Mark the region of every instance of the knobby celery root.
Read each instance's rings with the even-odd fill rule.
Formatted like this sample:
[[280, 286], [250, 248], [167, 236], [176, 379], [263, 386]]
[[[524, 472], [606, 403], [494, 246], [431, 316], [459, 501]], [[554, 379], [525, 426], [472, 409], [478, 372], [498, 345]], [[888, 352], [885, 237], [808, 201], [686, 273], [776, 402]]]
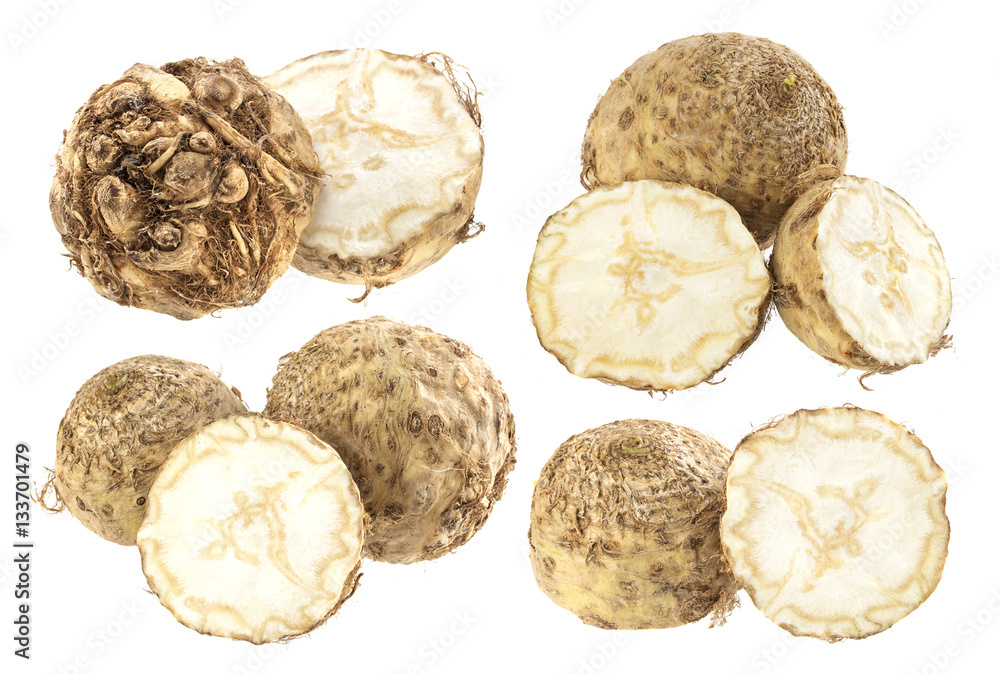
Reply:
[[[204, 366], [163, 356], [147, 355], [127, 359], [102, 370], [86, 382], [76, 394], [58, 428], [55, 467], [42, 493], [42, 505], [51, 511], [68, 510], [88, 528], [108, 540], [123, 545], [135, 545], [137, 531], [145, 515], [149, 489], [161, 467], [176, 445], [192, 433], [217, 419], [247, 411], [238, 392], [229, 388]], [[55, 504], [47, 505], [54, 495]]]
[[696, 431], [662, 421], [632, 419], [610, 423], [571, 437], [556, 450], [543, 469], [533, 492], [529, 536], [531, 564], [539, 587], [558, 605], [574, 613], [585, 623], [608, 629], [669, 628], [696, 621], [712, 613], [714, 624], [721, 623], [736, 604], [737, 586], [720, 549], [719, 520], [724, 507], [724, 482], [730, 452], [712, 439]]
[[189, 320], [223, 308], [254, 304], [289, 265], [301, 232], [313, 214], [322, 174], [305, 125], [288, 103], [247, 71], [241, 59], [217, 62], [199, 58], [165, 64], [162, 69], [137, 63], [113, 83], [100, 87], [77, 113], [56, 157], [57, 170], [50, 194], [51, 216], [74, 265], [100, 294], [123, 305], [140, 307]]
[[785, 190], [802, 174], [824, 164], [843, 169], [847, 156], [847, 137], [841, 108], [831, 88], [799, 54], [770, 40], [736, 33], [718, 33], [690, 37], [670, 42], [639, 59], [612, 83], [589, 119], [582, 150], [584, 185], [589, 188], [635, 180], [650, 179], [683, 182], [717, 194], [735, 207], [762, 248], [770, 245], [779, 221], [792, 202]]
[[506, 395], [488, 366], [463, 343], [430, 330], [379, 317], [339, 324], [320, 333], [298, 351], [283, 357], [268, 394], [265, 416], [293, 423], [312, 432], [339, 451], [358, 485], [373, 527], [364, 551], [370, 559], [406, 563], [437, 558], [466, 543], [483, 526], [506, 485], [507, 473], [513, 468], [515, 448], [514, 422]]

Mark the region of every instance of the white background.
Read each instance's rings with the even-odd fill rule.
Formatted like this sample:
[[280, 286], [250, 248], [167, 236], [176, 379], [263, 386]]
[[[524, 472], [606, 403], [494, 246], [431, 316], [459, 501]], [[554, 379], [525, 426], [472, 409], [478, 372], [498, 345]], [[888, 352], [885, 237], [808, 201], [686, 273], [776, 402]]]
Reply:
[[[4, 291], [2, 425], [7, 495], [0, 496], [3, 671], [60, 672], [540, 672], [709, 671], [732, 672], [984, 672], [996, 663], [1000, 606], [997, 533], [996, 344], [998, 294], [996, 190], [997, 10], [994, 3], [881, 0], [813, 4], [788, 0], [718, 0], [711, 2], [560, 0], [490, 2], [417, 0], [333, 2], [207, 0], [154, 3], [70, 0], [6, 0], [0, 20], [4, 80], [0, 257]], [[137, 550], [104, 542], [66, 514], [51, 517], [34, 510], [32, 588], [33, 649], [30, 663], [13, 656], [13, 446], [29, 442], [35, 481], [53, 464], [56, 425], [79, 385], [106, 365], [135, 354], [159, 353], [207, 364], [259, 411], [279, 357], [333, 324], [377, 313], [422, 324], [466, 342], [492, 366], [512, 400], [519, 440], [516, 470], [489, 523], [470, 543], [440, 561], [406, 566], [366, 563], [360, 590], [326, 626], [285, 646], [263, 647], [202, 636], [178, 624], [146, 589]], [[935, 229], [950, 265], [956, 300], [951, 328], [956, 346], [924, 365], [869, 380], [874, 393], [800, 344], [776, 318], [749, 351], [723, 374], [725, 382], [662, 398], [573, 377], [538, 346], [523, 293], [536, 234], [545, 218], [580, 194], [578, 149], [588, 116], [609, 82], [640, 55], [672, 39], [723, 28], [768, 37], [800, 52], [829, 81], [844, 107], [850, 142], [849, 171], [896, 187]], [[487, 164], [476, 214], [488, 230], [420, 274], [354, 305], [358, 289], [288, 272], [258, 306], [186, 323], [103, 301], [69, 266], [46, 205], [60, 133], [92, 91], [138, 61], [157, 64], [192, 56], [241, 57], [260, 75], [315, 51], [366, 44], [402, 53], [442, 50], [470, 69], [481, 87]], [[609, 632], [585, 626], [537, 590], [527, 561], [526, 534], [533, 481], [552, 451], [569, 435], [612, 420], [641, 416], [677, 422], [711, 434], [731, 448], [757, 425], [800, 408], [849, 403], [880, 411], [916, 430], [948, 473], [952, 544], [942, 583], [925, 604], [887, 632], [862, 641], [833, 644], [788, 636], [745, 601], [725, 627], [709, 630], [705, 622], [665, 631]]]

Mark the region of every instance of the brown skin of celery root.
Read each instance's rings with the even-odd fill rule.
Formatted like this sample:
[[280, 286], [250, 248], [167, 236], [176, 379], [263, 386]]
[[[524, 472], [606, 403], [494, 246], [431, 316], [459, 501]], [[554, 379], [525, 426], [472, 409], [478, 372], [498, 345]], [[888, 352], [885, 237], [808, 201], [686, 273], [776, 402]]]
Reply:
[[515, 428], [507, 397], [487, 365], [463, 343], [430, 330], [379, 317], [342, 324], [323, 331], [295, 353], [284, 356], [269, 391], [264, 416], [304, 427], [339, 452], [357, 483], [372, 527], [364, 548], [367, 558], [395, 563], [409, 563], [437, 558], [466, 543], [484, 524], [504, 490], [515, 460]]
[[99, 88], [76, 114], [56, 158], [57, 169], [50, 195], [51, 217], [74, 266], [102, 296], [126, 306], [140, 307], [187, 320], [224, 308], [254, 304], [289, 265], [300, 235], [314, 211], [322, 174], [307, 130], [292, 106], [247, 71], [241, 59], [219, 62], [198, 58], [165, 64], [161, 69], [138, 63], [116, 81]]
[[841, 108], [831, 88], [799, 54], [770, 40], [734, 33], [717, 33], [684, 38], [666, 44], [639, 59], [614, 80], [590, 117], [582, 148], [583, 184], [588, 188], [643, 179], [652, 179], [690, 184], [720, 196], [734, 206], [762, 249], [771, 244], [780, 219], [792, 202], [786, 191], [800, 174], [825, 164], [842, 169], [847, 159], [847, 135]]
[[[145, 513], [146, 498], [153, 481], [173, 448], [189, 435], [216, 420], [247, 411], [238, 392], [228, 387], [204, 366], [168, 357], [146, 355], [127, 359], [106, 368], [89, 379], [78, 391], [59, 425], [56, 441], [56, 461], [53, 473], [42, 493], [42, 506], [51, 511], [67, 509], [88, 528], [108, 540], [123, 545], [135, 545], [137, 532]], [[54, 490], [56, 505], [45, 505], [50, 488]]]
[[536, 484], [532, 500], [529, 538], [531, 563], [538, 586], [553, 602], [577, 615], [584, 623], [607, 629], [646, 629], [675, 627], [713, 615], [713, 624], [721, 624], [736, 604], [737, 585], [722, 554], [719, 523], [725, 504], [725, 478], [730, 452], [716, 441], [698, 432], [663, 421], [632, 419], [606, 424], [571, 437], [559, 447], [546, 464]]

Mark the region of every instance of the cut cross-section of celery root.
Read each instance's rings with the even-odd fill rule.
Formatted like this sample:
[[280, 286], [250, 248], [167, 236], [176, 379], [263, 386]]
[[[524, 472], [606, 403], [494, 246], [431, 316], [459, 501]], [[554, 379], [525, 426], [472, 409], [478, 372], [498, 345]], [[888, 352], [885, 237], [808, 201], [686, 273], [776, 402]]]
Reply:
[[311, 434], [292, 425], [249, 415], [234, 416], [212, 423], [176, 446], [150, 489], [147, 514], [137, 536], [144, 574], [163, 605], [183, 624], [202, 633], [265, 644], [309, 632], [332, 615], [356, 588], [366, 524], [359, 492], [337, 452]]
[[770, 619], [793, 634], [831, 640], [866, 637], [887, 629], [921, 604], [938, 585], [945, 561], [950, 530], [945, 511], [946, 478], [929, 451], [914, 434], [880, 414], [853, 407], [802, 410], [747, 436], [735, 450], [727, 475], [727, 507], [721, 523], [722, 543], [733, 572], [758, 608]]
[[677, 390], [691, 387], [711, 377], [752, 342], [763, 325], [769, 301], [770, 279], [762, 254], [733, 207], [718, 197], [688, 185], [636, 180], [613, 188], [599, 188], [573, 201], [568, 207], [548, 219], [539, 236], [527, 284], [528, 301], [541, 344], [574, 374], [643, 390]]
[[796, 200], [781, 222], [772, 257], [778, 312], [791, 331], [816, 353], [840, 365], [875, 372], [891, 372], [926, 360], [948, 343], [944, 334], [950, 318], [952, 300], [949, 274], [941, 249], [933, 233], [903, 197], [871, 180], [846, 175], [816, 184]]
[[441, 258], [455, 244], [468, 238], [482, 173], [483, 145], [474, 84], [460, 80], [451, 59], [442, 55], [404, 56], [373, 49], [353, 49], [319, 53], [292, 63], [264, 80], [288, 99], [307, 123], [326, 178], [314, 217], [302, 235], [293, 263], [299, 270], [331, 281], [365, 285], [367, 290], [385, 286], [412, 275]]

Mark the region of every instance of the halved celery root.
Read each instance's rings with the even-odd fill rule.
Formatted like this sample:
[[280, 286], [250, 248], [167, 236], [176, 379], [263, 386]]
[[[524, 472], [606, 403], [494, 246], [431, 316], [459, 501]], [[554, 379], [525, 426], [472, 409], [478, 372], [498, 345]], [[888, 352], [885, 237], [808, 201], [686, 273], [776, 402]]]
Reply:
[[213, 423], [182, 442], [168, 458], [149, 493], [148, 513], [137, 535], [143, 571], [162, 604], [184, 625], [206, 634], [250, 641], [258, 644], [287, 639], [310, 631], [334, 614], [356, 588], [366, 521], [358, 490], [342, 460], [332, 448], [302, 429], [255, 415], [233, 416]]
[[608, 629], [669, 628], [696, 621], [712, 612], [714, 625], [721, 622], [736, 603], [737, 586], [721, 551], [718, 525], [724, 505], [725, 472], [731, 452], [702, 433], [662, 421], [633, 419], [610, 423], [571, 437], [556, 450], [543, 469], [533, 492], [529, 538], [531, 563], [538, 585], [555, 603], [577, 615], [584, 623]]
[[289, 100], [305, 120], [327, 176], [314, 217], [302, 235], [293, 264], [302, 271], [331, 281], [366, 285], [366, 291], [398, 282], [437, 261], [455, 244], [468, 238], [475, 201], [480, 187], [484, 151], [474, 84], [459, 80], [451, 59], [439, 54], [409, 57], [372, 49], [355, 49], [320, 53], [291, 63], [264, 80]]
[[831, 640], [866, 637], [887, 629], [922, 603], [937, 586], [944, 568], [950, 526], [945, 512], [946, 482], [944, 473], [917, 436], [880, 414], [852, 407], [801, 411], [748, 435], [735, 450], [726, 481], [727, 505], [721, 524], [722, 542], [732, 570], [757, 607], [774, 622], [793, 634]]
[[815, 184], [794, 203], [780, 224], [771, 262], [777, 290], [775, 300], [781, 319], [797, 337], [819, 355], [840, 365], [873, 372], [891, 372], [928, 359], [949, 342], [944, 333], [949, 321], [952, 303], [949, 273], [938, 240], [916, 212], [901, 196], [872, 180], [846, 175]]
[[762, 254], [730, 204], [700, 189], [680, 184], [638, 180], [612, 188], [598, 188], [574, 200], [568, 207], [548, 219], [539, 236], [527, 284], [528, 301], [540, 343], [574, 374], [639, 389], [664, 391], [688, 388], [710, 378], [755, 339], [763, 325], [769, 305], [770, 279]]

